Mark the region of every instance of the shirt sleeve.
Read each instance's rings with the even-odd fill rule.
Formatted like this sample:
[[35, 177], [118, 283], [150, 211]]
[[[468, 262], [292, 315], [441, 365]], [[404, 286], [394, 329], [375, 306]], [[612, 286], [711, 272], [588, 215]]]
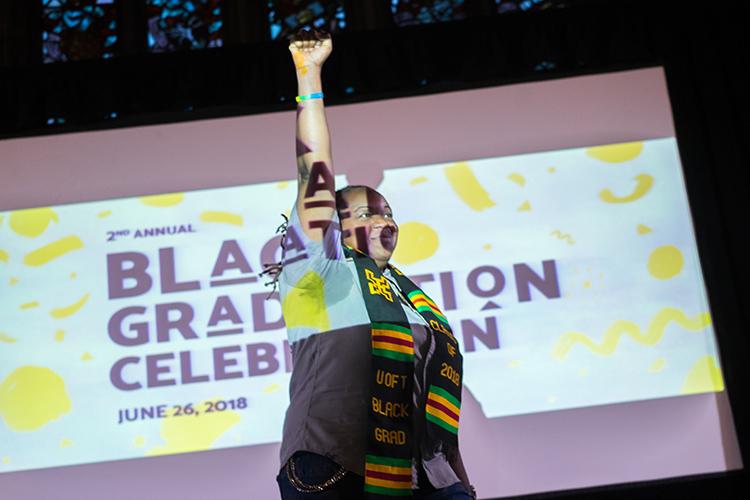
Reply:
[[313, 271], [325, 281], [337, 265], [344, 261], [344, 256], [341, 238], [340, 224], [338, 216], [335, 210], [330, 221], [318, 221], [321, 227], [317, 229], [323, 232], [323, 237], [321, 241], [311, 240], [304, 231], [295, 205], [291, 212], [284, 240], [282, 256], [282, 269], [280, 277], [280, 285], [294, 288], [308, 272]]

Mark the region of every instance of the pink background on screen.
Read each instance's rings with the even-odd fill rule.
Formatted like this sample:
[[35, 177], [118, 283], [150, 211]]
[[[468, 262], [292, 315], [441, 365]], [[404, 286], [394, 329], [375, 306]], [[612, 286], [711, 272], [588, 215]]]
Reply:
[[[649, 69], [333, 107], [328, 108], [336, 172], [347, 174], [350, 183], [378, 184], [383, 169], [675, 136], [663, 70]], [[465, 464], [481, 497], [488, 498], [721, 471], [742, 467], [731, 415], [725, 392], [493, 419], [485, 419], [476, 400], [465, 390], [460, 439]], [[0, 141], [0, 158], [3, 182], [1, 210], [290, 179], [294, 177], [294, 111], [282, 113], [95, 132]], [[279, 498], [274, 479], [278, 469], [278, 444], [152, 458], [0, 474], [2, 499], [120, 499], [169, 497], [184, 500], [211, 498], [226, 500]]]

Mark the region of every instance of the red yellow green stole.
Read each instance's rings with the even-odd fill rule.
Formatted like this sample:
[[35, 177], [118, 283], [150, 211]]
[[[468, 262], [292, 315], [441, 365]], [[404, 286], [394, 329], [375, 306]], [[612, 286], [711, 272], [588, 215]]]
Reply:
[[[391, 288], [387, 280], [370, 257], [347, 247], [344, 254], [355, 263], [371, 325], [372, 367], [371, 371], [367, 447], [365, 462], [365, 493], [372, 499], [412, 495], [412, 459], [420, 442], [441, 443], [444, 453], [456, 449], [461, 399], [462, 358], [448, 321], [432, 299], [395, 267], [389, 266], [395, 281], [414, 307], [430, 325], [427, 341], [435, 346], [434, 353], [426, 370], [425, 392], [419, 402], [420, 412], [416, 415], [413, 400], [414, 360], [414, 344], [410, 327], [396, 291]], [[420, 435], [416, 435], [415, 429], [421, 429]]]

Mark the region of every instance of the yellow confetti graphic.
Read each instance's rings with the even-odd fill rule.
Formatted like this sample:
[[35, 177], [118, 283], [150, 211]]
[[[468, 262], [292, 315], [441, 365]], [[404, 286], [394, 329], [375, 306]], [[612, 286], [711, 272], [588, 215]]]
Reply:
[[653, 361], [647, 370], [652, 373], [656, 373], [661, 372], [666, 364], [666, 359], [662, 358], [659, 358]]
[[439, 239], [436, 231], [429, 226], [419, 222], [406, 222], [399, 226], [398, 244], [392, 257], [394, 261], [400, 264], [407, 265], [429, 258], [435, 254], [439, 246]]
[[585, 368], [580, 368], [578, 371], [578, 375], [584, 377], [589, 375], [589, 371], [588, 369], [584, 367]]
[[524, 176], [518, 173], [513, 172], [515, 173], [508, 174], [507, 179], [513, 182], [522, 187], [525, 185], [526, 180]]
[[518, 212], [527, 211], [531, 211], [531, 205], [529, 201], [527, 200], [518, 207], [517, 210]]
[[652, 232], [651, 228], [645, 225], [641, 224], [639, 224], [636, 229], [637, 233], [640, 235], [646, 234]]
[[57, 319], [68, 317], [74, 314], [80, 310], [90, 298], [90, 294], [86, 293], [77, 301], [71, 305], [58, 308], [55, 308], [50, 311], [51, 316]]
[[10, 464], [11, 460], [9, 456], [3, 456], [2, 459], [2, 463], [5, 465]]
[[428, 178], [424, 176], [420, 176], [414, 178], [410, 180], [410, 184], [411, 186], [415, 186], [419, 184], [424, 183], [428, 181]]
[[25, 255], [24, 260], [24, 264], [28, 266], [41, 266], [70, 252], [83, 248], [83, 242], [76, 236], [67, 236], [49, 244], [43, 246]]
[[552, 167], [548, 167], [547, 171], [550, 173], [554, 173], [556, 172], [556, 168], [551, 166]]
[[274, 383], [275, 384], [271, 384], [263, 389], [263, 393], [269, 394], [273, 393], [277, 391], [281, 388], [280, 384]]
[[521, 366], [522, 365], [522, 361], [517, 359], [516, 360], [512, 360], [508, 362], [507, 367], [510, 368], [516, 368]]
[[151, 456], [198, 451], [210, 449], [213, 443], [227, 431], [241, 420], [240, 414], [234, 411], [216, 411], [207, 413], [209, 401], [204, 401], [195, 406], [196, 413], [192, 415], [174, 416], [176, 408], [172, 408], [167, 412], [168, 416], [161, 421], [160, 437], [165, 441], [164, 445], [155, 447], [148, 450], [147, 455]]
[[51, 222], [59, 222], [57, 214], [51, 207], [28, 209], [15, 211], [10, 214], [9, 221], [10, 228], [16, 233], [22, 236], [33, 238], [37, 237], [44, 233]]
[[8, 284], [11, 286], [15, 285], [15, 284], [19, 283], [19, 279], [15, 277], [11, 277], [9, 280]]
[[587, 280], [583, 282], [583, 288], [590, 288], [591, 286], [591, 281]]
[[73, 441], [71, 439], [67, 438], [63, 438], [60, 443], [60, 448], [67, 448], [73, 445]]
[[330, 330], [330, 324], [325, 301], [324, 288], [324, 283], [321, 277], [313, 271], [308, 271], [289, 291], [282, 304], [282, 309], [287, 328], [300, 327], [311, 327], [323, 331]]
[[85, 362], [85, 361], [89, 361], [94, 359], [92, 354], [88, 352], [84, 352], [81, 357], [81, 360]]
[[0, 249], [0, 262], [5, 262], [6, 264], [9, 260], [9, 255], [7, 252], [7, 251]]
[[290, 184], [289, 181], [281, 181], [277, 183], [277, 188], [281, 190], [286, 189], [289, 185]]
[[105, 218], [111, 215], [113, 211], [109, 210], [103, 210], [105, 211], [100, 211], [97, 215], [98, 218]]
[[598, 194], [601, 200], [607, 203], [628, 203], [639, 199], [646, 195], [651, 190], [654, 181], [653, 177], [648, 174], [639, 174], [634, 179], [636, 182], [636, 186], [630, 194], [623, 196], [618, 196], [612, 193], [610, 189], [604, 189]]
[[547, 402], [551, 404], [557, 402], [558, 398], [557, 396], [551, 395], [547, 397]]
[[587, 155], [607, 163], [620, 163], [632, 160], [639, 156], [643, 149], [643, 142], [632, 142], [626, 143], [593, 147], [586, 150]]
[[39, 307], [39, 305], [40, 305], [38, 301], [29, 301], [31, 302], [24, 303], [19, 306], [20, 310], [25, 310]]
[[722, 373], [714, 357], [709, 354], [698, 359], [691, 368], [686, 377], [681, 390], [681, 394], [692, 394], [723, 391], [725, 387]]
[[484, 250], [488, 251], [492, 249], [492, 245], [490, 244], [486, 244], [482, 245], [483, 250]]
[[18, 431], [31, 431], [39, 428], [69, 412], [72, 405], [66, 390], [64, 381], [57, 373], [46, 367], [27, 365], [15, 369], [0, 385], [0, 415], [11, 430]]
[[17, 339], [10, 336], [3, 332], [0, 332], [0, 343], [7, 343], [9, 344], [17, 342]]
[[146, 438], [141, 435], [139, 435], [134, 438], [134, 445], [136, 448], [140, 448], [144, 446], [146, 442]]
[[554, 236], [561, 240], [565, 241], [568, 245], [572, 245], [576, 243], [575, 242], [572, 237], [569, 233], [564, 233], [558, 229], [554, 229], [549, 235]]
[[60, 329], [58, 329], [55, 333], [55, 334], [54, 338], [56, 342], [61, 342], [63, 341], [65, 337], [65, 333], [64, 330]]
[[609, 356], [616, 350], [621, 338], [625, 335], [641, 345], [651, 346], [657, 344], [662, 338], [666, 328], [670, 322], [674, 322], [688, 331], [699, 332], [712, 323], [708, 312], [698, 314], [692, 318], [687, 317], [683, 311], [677, 308], [667, 307], [659, 311], [650, 322], [647, 330], [644, 334], [638, 325], [633, 322], [625, 320], [617, 320], [605, 331], [603, 340], [599, 343], [582, 333], [576, 332], [568, 332], [561, 336], [556, 345], [552, 354], [555, 359], [561, 360], [565, 359], [572, 348], [577, 344], [581, 344], [595, 354]]
[[169, 193], [167, 194], [153, 195], [141, 197], [138, 200], [145, 205], [155, 207], [168, 207], [176, 205], [180, 203], [184, 200], [184, 193]]
[[71, 272], [70, 277], [71, 281], [72, 279], [76, 279], [77, 275], [77, 273], [75, 272]]
[[683, 267], [684, 263], [684, 258], [680, 250], [674, 246], [670, 245], [665, 245], [657, 248], [650, 254], [648, 262], [648, 272], [655, 278], [661, 280], [667, 280], [679, 274]]
[[243, 226], [243, 218], [241, 215], [227, 212], [215, 211], [203, 211], [200, 216], [200, 220], [204, 222], [230, 224], [232, 225]]
[[0, 225], [1, 227], [4, 220], [4, 215], [0, 214]]
[[480, 211], [495, 206], [495, 202], [491, 200], [489, 194], [479, 182], [468, 163], [464, 162], [460, 162], [444, 168], [444, 172], [447, 179], [453, 190], [465, 204], [475, 211]]

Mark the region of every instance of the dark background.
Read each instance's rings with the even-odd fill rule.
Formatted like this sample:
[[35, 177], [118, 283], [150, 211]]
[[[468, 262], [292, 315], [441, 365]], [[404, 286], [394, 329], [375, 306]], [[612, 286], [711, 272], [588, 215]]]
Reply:
[[[676, 130], [721, 357], [722, 367], [745, 463], [750, 449], [750, 422], [747, 400], [750, 353], [746, 336], [750, 309], [750, 272], [745, 235], [750, 214], [749, 142], [750, 120], [749, 37], [742, 2], [571, 0], [543, 10], [493, 15], [489, 1], [467, 0], [468, 20], [398, 28], [394, 26], [383, 0], [352, 0], [346, 3], [349, 27], [335, 36], [336, 49], [324, 70], [327, 105], [440, 92], [652, 66], [664, 66]], [[146, 46], [145, 13], [139, 2], [123, 1], [117, 20], [121, 30], [115, 58], [41, 64], [41, 0], [0, 0], [0, 139], [269, 112], [294, 109], [295, 79], [284, 41], [270, 41], [261, 1], [224, 0], [224, 48], [149, 55]], [[738, 498], [748, 491], [748, 473], [743, 471], [521, 497], [606, 499], [647, 498]]]

